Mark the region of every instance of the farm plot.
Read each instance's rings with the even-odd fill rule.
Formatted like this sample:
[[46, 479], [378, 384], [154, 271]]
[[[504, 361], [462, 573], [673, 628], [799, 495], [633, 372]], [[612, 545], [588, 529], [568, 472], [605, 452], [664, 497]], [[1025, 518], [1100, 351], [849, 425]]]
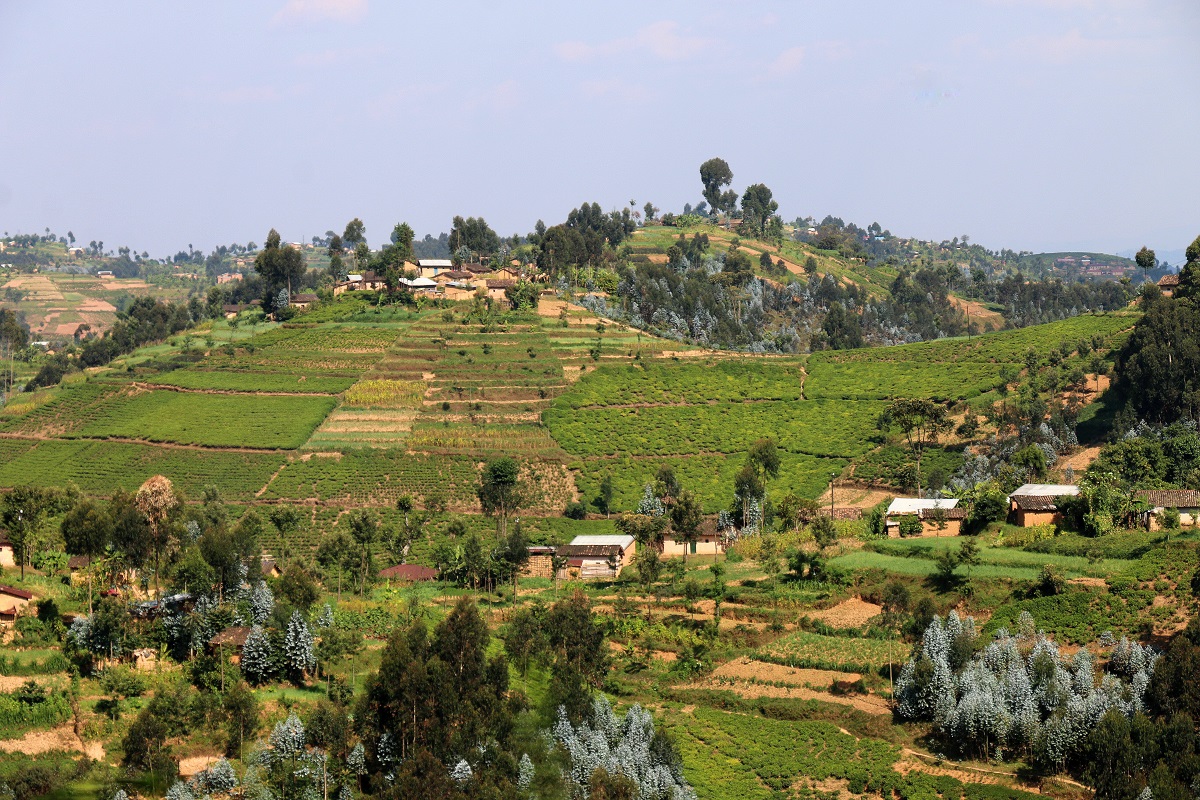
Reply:
[[1071, 343], [1098, 335], [1108, 340], [1133, 326], [1138, 317], [1128, 313], [1087, 314], [1048, 324], [981, 335], [970, 339], [961, 338], [880, 348], [846, 351], [822, 357], [843, 364], [869, 362], [895, 362], [911, 364], [949, 364], [961, 362], [991, 362], [997, 364], [1021, 364], [1030, 348], [1040, 355], [1045, 355], [1065, 341]]
[[857, 739], [831, 723], [815, 721], [795, 722], [717, 711], [701, 707], [689, 714], [673, 713], [664, 716], [665, 727], [680, 744], [687, 776], [701, 797], [773, 798], [787, 795], [805, 781], [846, 780], [851, 793], [880, 792], [887, 798], [906, 781], [892, 767], [900, 755], [893, 746], [875, 739]]
[[[615, 491], [613, 505], [614, 510], [634, 510], [641, 499], [644, 485], [652, 481], [658, 469], [664, 466], [671, 468], [684, 486], [696, 494], [706, 513], [712, 514], [728, 507], [735, 475], [744, 462], [740, 455], [713, 454], [652, 458], [638, 458], [594, 459], [579, 465], [576, 479], [581, 495], [589, 500], [598, 496], [600, 484], [606, 475], [612, 478]], [[772, 481], [770, 494], [775, 501], [790, 491], [801, 497], [816, 498], [827, 487], [830, 473], [840, 473], [848, 463], [845, 459], [816, 457], [802, 454], [782, 453], [779, 478]]]
[[473, 459], [464, 457], [414, 455], [396, 450], [365, 449], [341, 454], [316, 454], [290, 461], [262, 494], [262, 499], [311, 500], [352, 505], [393, 505], [401, 495], [412, 494], [421, 504], [435, 497], [457, 508], [473, 507], [478, 476], [477, 462]]
[[486, 458], [502, 455], [509, 455], [548, 460], [566, 461], [569, 457], [558, 445], [544, 426], [539, 423], [514, 424], [508, 423], [463, 423], [419, 421], [414, 428], [408, 444], [411, 451], [444, 454], [468, 454]]
[[356, 381], [356, 375], [273, 373], [274, 372], [197, 369], [181, 369], [150, 377], [145, 382], [156, 385], [171, 386], [187, 389], [254, 393], [259, 392], [309, 394], [335, 394], [345, 391]]
[[804, 385], [805, 396], [811, 399], [890, 399], [900, 397], [926, 397], [940, 400], [969, 399], [1003, 385], [1001, 373], [1007, 365], [1019, 370], [1020, 366], [987, 362], [955, 363], [939, 363], [876, 361], [865, 363], [861, 361], [840, 362], [839, 355], [822, 352], [813, 355], [809, 360], [808, 377]]
[[320, 425], [304, 445], [305, 450], [330, 450], [365, 447], [405, 447], [418, 413], [415, 409], [355, 408], [343, 406], [334, 410]]
[[284, 462], [279, 454], [171, 448], [131, 443], [70, 440], [41, 441], [10, 458], [5, 457], [4, 449], [10, 441], [0, 439], [0, 487], [34, 484], [46, 486], [64, 486], [71, 481], [87, 494], [109, 496], [116, 488], [134, 491], [149, 477], [158, 474], [168, 476], [187, 497], [200, 497], [206, 485], [216, 486], [227, 501], [251, 500], [256, 490], [266, 484], [275, 470]]
[[746, 451], [755, 440], [772, 435], [784, 450], [818, 456], [851, 457], [865, 453], [875, 430], [875, 423], [885, 404], [872, 401], [808, 401], [612, 409], [571, 409], [560, 402], [542, 414], [555, 439], [571, 454], [582, 457], [620, 455], [679, 455], [695, 453], [738, 453]]
[[562, 398], [562, 403], [574, 408], [601, 406], [644, 404], [683, 404], [756, 400], [802, 400], [800, 365], [798, 361], [759, 361], [711, 361], [704, 363], [647, 363], [640, 365], [604, 366], [586, 375]]
[[23, 415], [10, 420], [0, 427], [0, 432], [40, 437], [70, 434], [103, 415], [108, 408], [131, 391], [128, 387], [109, 385], [93, 382], [83, 382], [63, 386], [58, 395], [48, 402]]
[[[829, 561], [831, 566], [849, 571], [868, 569], [877, 569], [898, 574], [925, 577], [932, 575], [938, 570], [934, 561], [925, 558], [896, 556], [867, 551], [854, 551], [834, 558]], [[1040, 568], [1026, 567], [1011, 565], [982, 564], [971, 568], [971, 576], [983, 578], [1021, 580], [1035, 580], [1041, 572]]]
[[119, 403], [107, 403], [98, 415], [74, 431], [72, 435], [87, 438], [123, 438], [222, 447], [237, 447], [294, 449], [303, 444], [335, 405], [334, 398], [318, 396], [257, 396], [183, 393], [171, 391], [150, 391], [129, 396]]
[[791, 667], [867, 673], [873, 673], [891, 663], [899, 665], [909, 657], [910, 646], [901, 641], [851, 637], [829, 636], [798, 630], [787, 634], [778, 639], [757, 656], [762, 659]]

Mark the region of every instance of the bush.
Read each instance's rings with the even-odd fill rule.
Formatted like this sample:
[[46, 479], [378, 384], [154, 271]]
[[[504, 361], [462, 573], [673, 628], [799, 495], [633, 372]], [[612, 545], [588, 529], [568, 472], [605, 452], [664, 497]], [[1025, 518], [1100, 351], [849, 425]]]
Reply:
[[1163, 529], [1170, 531], [1174, 531], [1179, 529], [1181, 520], [1179, 510], [1174, 508], [1166, 508], [1160, 516], [1160, 522]]
[[581, 502], [573, 501], [567, 504], [563, 513], [564, 517], [575, 520], [584, 520], [586, 517], [586, 508]]

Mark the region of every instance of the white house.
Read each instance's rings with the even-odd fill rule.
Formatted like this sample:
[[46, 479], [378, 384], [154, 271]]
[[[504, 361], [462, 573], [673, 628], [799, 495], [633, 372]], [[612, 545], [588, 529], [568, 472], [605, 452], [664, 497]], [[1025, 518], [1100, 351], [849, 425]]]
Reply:
[[[902, 517], [915, 516], [923, 523], [923, 532], [931, 522], [936, 529], [937, 518], [941, 517], [944, 524], [940, 530], [946, 531], [946, 535], [957, 535], [964, 514], [957, 508], [959, 500], [955, 498], [915, 498], [897, 497], [890, 503], [885, 515], [885, 526], [888, 537], [898, 537], [900, 533], [900, 521]], [[952, 525], [948, 518], [954, 518]]]

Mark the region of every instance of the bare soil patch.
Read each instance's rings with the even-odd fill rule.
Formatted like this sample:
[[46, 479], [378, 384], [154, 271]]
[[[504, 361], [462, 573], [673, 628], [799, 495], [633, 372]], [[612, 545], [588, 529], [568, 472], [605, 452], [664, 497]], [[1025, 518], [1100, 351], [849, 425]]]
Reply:
[[850, 598], [831, 608], [815, 612], [808, 616], [818, 619], [835, 628], [857, 628], [866, 625], [868, 621], [882, 613], [882, 606], [864, 601], [860, 598]]
[[0, 752], [17, 752], [27, 755], [36, 755], [55, 751], [82, 752], [94, 759], [99, 760], [105, 757], [103, 746], [97, 742], [84, 743], [75, 735], [72, 726], [64, 726], [50, 730], [32, 731], [19, 739], [0, 740]]
[[752, 680], [822, 688], [830, 686], [834, 681], [844, 681], [852, 683], [860, 680], [862, 676], [856, 673], [827, 670], [796, 668], [753, 660], [747, 657], [740, 657], [719, 666], [713, 673], [714, 676], [745, 680]]
[[179, 773], [182, 779], [187, 779], [208, 768], [219, 760], [219, 756], [196, 756], [181, 759], [179, 763]]

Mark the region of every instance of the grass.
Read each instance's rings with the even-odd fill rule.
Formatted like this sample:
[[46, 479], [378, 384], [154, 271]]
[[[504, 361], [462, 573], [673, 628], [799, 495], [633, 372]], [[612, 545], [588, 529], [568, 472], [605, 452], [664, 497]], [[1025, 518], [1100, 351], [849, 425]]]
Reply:
[[[926, 577], [934, 575], [937, 571], [937, 566], [932, 560], [924, 558], [911, 558], [861, 550], [834, 557], [829, 561], [830, 565], [839, 569], [850, 571], [877, 569], [892, 573], [917, 577]], [[1026, 581], [1036, 580], [1041, 570], [1024, 566], [1005, 566], [993, 564], [982, 564], [971, 568], [970, 572], [972, 579], [1006, 579]], [[966, 569], [960, 567], [958, 572], [959, 576], [965, 576]]]

